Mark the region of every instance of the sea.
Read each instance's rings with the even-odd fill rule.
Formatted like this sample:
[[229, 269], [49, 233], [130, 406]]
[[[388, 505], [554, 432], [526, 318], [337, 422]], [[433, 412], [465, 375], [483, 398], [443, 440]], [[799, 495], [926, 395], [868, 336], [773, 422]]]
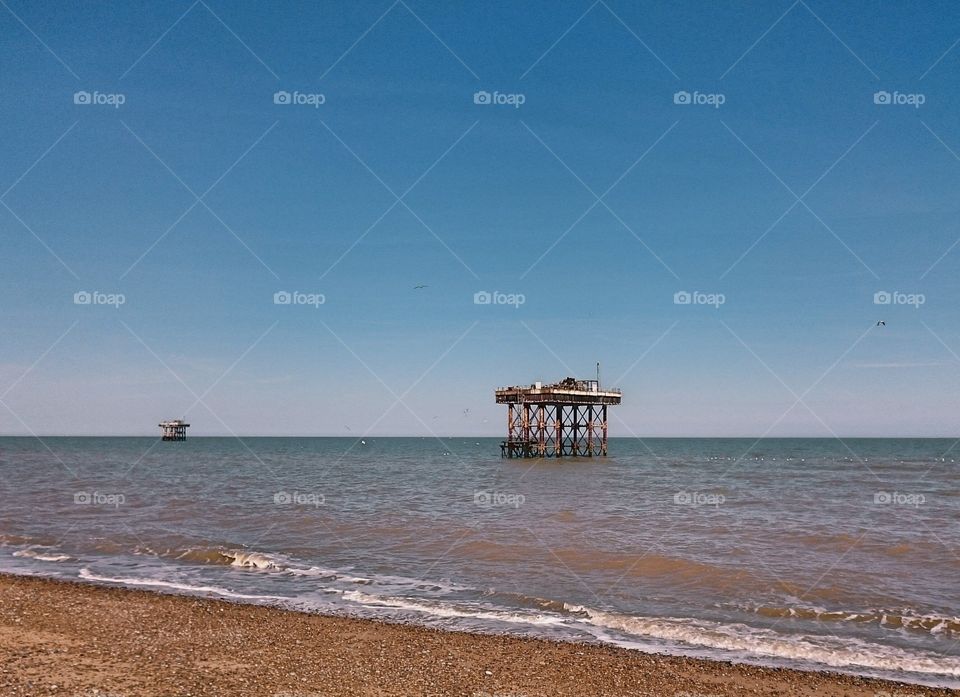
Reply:
[[442, 629], [608, 644], [642, 651], [889, 678], [927, 685], [960, 686], [960, 444], [941, 439], [611, 439], [607, 458], [502, 459], [497, 438], [191, 438], [179, 443], [144, 437], [2, 437], [0, 446], [0, 571], [419, 625]]

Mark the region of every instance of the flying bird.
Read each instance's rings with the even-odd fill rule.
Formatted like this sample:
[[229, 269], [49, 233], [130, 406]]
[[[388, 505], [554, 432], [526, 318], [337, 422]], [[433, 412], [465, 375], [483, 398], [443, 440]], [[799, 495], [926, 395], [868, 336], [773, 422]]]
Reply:
[[429, 287], [428, 285], [424, 284], [420, 284], [415, 286], [414, 285], [414, 289], [421, 289]]

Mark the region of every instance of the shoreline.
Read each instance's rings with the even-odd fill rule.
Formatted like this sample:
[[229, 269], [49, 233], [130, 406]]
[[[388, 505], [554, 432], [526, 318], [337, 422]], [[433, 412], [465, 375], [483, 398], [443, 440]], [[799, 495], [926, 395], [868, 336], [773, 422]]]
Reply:
[[823, 671], [804, 671], [648, 653], [610, 646], [442, 630], [375, 620], [329, 616], [231, 601], [39, 577], [0, 573], [0, 693], [14, 695], [55, 695], [117, 697], [132, 695], [272, 695], [276, 697], [328, 697], [336, 695], [473, 695], [477, 697], [532, 697], [540, 695], [656, 695], [660, 697], [717, 697], [731, 695], [801, 695], [890, 697], [960, 695], [960, 690], [929, 687]]

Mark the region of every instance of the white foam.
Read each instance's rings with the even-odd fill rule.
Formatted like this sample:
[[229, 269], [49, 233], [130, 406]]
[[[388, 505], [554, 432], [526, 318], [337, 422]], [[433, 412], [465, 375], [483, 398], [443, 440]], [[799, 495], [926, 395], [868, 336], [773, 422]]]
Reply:
[[337, 570], [314, 566], [307, 568], [302, 568], [288, 567], [286, 571], [296, 576], [315, 577], [324, 580], [334, 580], [340, 578]]
[[376, 574], [368, 576], [357, 576], [348, 574], [349, 569], [336, 569], [314, 566], [305, 568], [290, 565], [282, 567], [284, 571], [297, 576], [315, 577], [327, 581], [337, 581], [366, 586], [385, 586], [400, 589], [404, 588], [421, 590], [426, 589], [433, 593], [445, 594], [458, 590], [473, 590], [472, 588], [454, 583], [448, 580], [432, 581], [408, 577], [384, 574]]
[[86, 580], [113, 583], [132, 586], [162, 587], [182, 591], [194, 593], [211, 593], [226, 597], [250, 600], [280, 600], [287, 601], [291, 599], [283, 596], [259, 595], [253, 595], [237, 593], [217, 586], [197, 586], [176, 582], [166, 581], [158, 579], [121, 577], [107, 577], [94, 574], [86, 568], [82, 568], [79, 572], [79, 576]]
[[33, 548], [28, 548], [13, 552], [11, 556], [26, 558], [31, 558], [39, 561], [54, 562], [70, 561], [71, 557], [65, 554], [52, 554]]
[[266, 570], [285, 570], [286, 566], [282, 562], [279, 557], [257, 552], [238, 551], [224, 552], [223, 554], [232, 559], [230, 566], [245, 568], [252, 568]]
[[841, 640], [834, 637], [780, 634], [771, 630], [749, 627], [740, 623], [726, 624], [683, 618], [652, 618], [619, 614], [568, 605], [567, 610], [581, 613], [596, 627], [615, 630], [640, 639], [652, 639], [678, 642], [689, 645], [775, 658], [812, 662], [836, 668], [866, 668], [887, 671], [900, 671], [960, 677], [960, 659], [930, 655], [905, 649], [884, 646], [851, 638]]
[[420, 602], [413, 599], [371, 595], [358, 591], [348, 591], [343, 594], [344, 598], [367, 606], [386, 607], [412, 611], [447, 618], [464, 618], [536, 625], [562, 625], [568, 623], [564, 618], [544, 613], [529, 613], [496, 609], [476, 609], [444, 603], [436, 603]]
[[[564, 605], [565, 609], [580, 616], [575, 619], [551, 613], [530, 613], [504, 609], [476, 608], [440, 602], [425, 602], [418, 599], [371, 595], [360, 591], [346, 591], [343, 598], [367, 606], [393, 608], [421, 613], [440, 618], [463, 618], [533, 625], [558, 625], [577, 626], [586, 629], [602, 640], [647, 650], [655, 650], [662, 647], [650, 645], [649, 640], [672, 642], [694, 647], [733, 652], [737, 654], [809, 662], [840, 669], [863, 668], [885, 671], [899, 671], [960, 677], [960, 659], [938, 656], [876, 644], [856, 639], [783, 634], [737, 623], [727, 624], [684, 618], [635, 616], [601, 611], [575, 605]], [[642, 645], [611, 636], [602, 630], [614, 630], [648, 643]]]

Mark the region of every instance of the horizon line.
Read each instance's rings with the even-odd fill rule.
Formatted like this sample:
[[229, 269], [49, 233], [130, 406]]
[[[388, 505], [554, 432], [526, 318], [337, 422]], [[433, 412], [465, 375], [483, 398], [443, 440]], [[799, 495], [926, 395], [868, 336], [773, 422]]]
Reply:
[[[682, 435], [608, 436], [612, 440], [694, 440], [733, 440], [752, 439], [760, 441], [793, 439], [818, 440], [960, 440], [960, 435], [792, 435], [762, 436], [748, 434], [744, 435]], [[455, 434], [451, 435], [417, 434], [363, 434], [359, 435], [327, 434], [253, 434], [197, 435], [189, 435], [189, 440], [204, 439], [302, 438], [347, 439], [359, 440], [380, 438], [445, 440], [443, 439], [479, 439], [504, 440], [503, 436], [495, 435]], [[56, 433], [35, 434], [25, 433], [0, 433], [0, 438], [23, 438], [30, 439], [59, 438], [149, 438], [161, 440], [161, 436], [154, 434], [124, 434]]]

